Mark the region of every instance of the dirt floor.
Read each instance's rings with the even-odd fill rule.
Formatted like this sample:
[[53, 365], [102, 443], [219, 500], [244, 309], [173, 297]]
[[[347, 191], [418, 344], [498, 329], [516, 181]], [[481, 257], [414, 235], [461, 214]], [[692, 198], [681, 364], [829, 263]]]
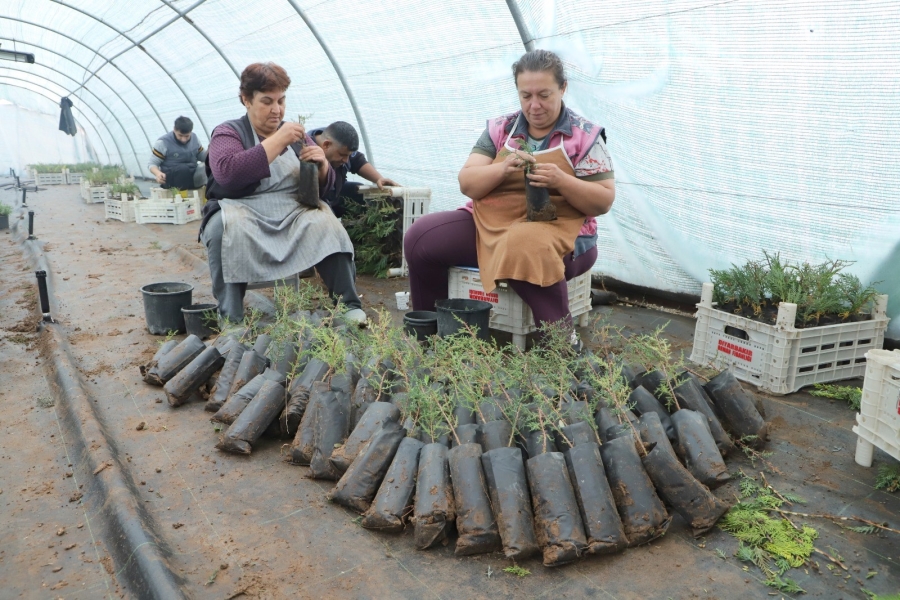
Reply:
[[[171, 552], [169, 562], [190, 598], [618, 598], [742, 598], [789, 597], [764, 586], [761, 573], [734, 558], [737, 541], [717, 529], [696, 540], [678, 516], [663, 539], [615, 556], [590, 557], [564, 568], [546, 569], [535, 559], [520, 564], [532, 573], [521, 578], [502, 571], [512, 563], [499, 554], [455, 558], [452, 545], [427, 552], [415, 551], [410, 534], [395, 536], [373, 533], [355, 524], [356, 514], [325, 501], [328, 484], [304, 478], [307, 469], [286, 464], [279, 442], [265, 441], [247, 457], [222, 454], [214, 448], [218, 435], [200, 403], [171, 409], [161, 389], [143, 384], [137, 366], [150, 360], [161, 339], [146, 332], [140, 286], [157, 281], [182, 281], [194, 285], [194, 302], [212, 302], [203, 246], [196, 241], [197, 225], [137, 225], [105, 220], [103, 204], [84, 205], [77, 186], [52, 186], [27, 198], [52, 271], [51, 282], [61, 307], [56, 315], [91, 398], [164, 547]], [[127, 585], [101, 539], [94, 539], [83, 503], [71, 500], [80, 484], [71, 477], [66, 434], [57, 422], [53, 400], [37, 350], [35, 277], [9, 232], [0, 235], [2, 330], [0, 334], [0, 415], [0, 598], [89, 598], [126, 596]], [[799, 393], [780, 398], [762, 396], [770, 423], [770, 460], [780, 472], [766, 476], [775, 487], [807, 498], [802, 511], [854, 515], [899, 527], [900, 496], [873, 489], [875, 469], [863, 469], [854, 463], [853, 414], [845, 405]], [[812, 598], [867, 598], [862, 588], [881, 595], [900, 592], [900, 536], [861, 535], [822, 518], [805, 521], [819, 530], [818, 549], [839, 553], [847, 570], [830, 571], [824, 558], [789, 573]], [[646, 331], [668, 322], [667, 333], [679, 350], [690, 349], [694, 325], [692, 318], [621, 305], [595, 309], [630, 331]], [[399, 324], [402, 315], [394, 306], [394, 293], [406, 287], [405, 279], [379, 280], [359, 278], [365, 308], [387, 308]], [[730, 470], [758, 473], [748, 460], [729, 459]], [[718, 489], [719, 497], [732, 498], [734, 484]], [[0, 201], [14, 204], [12, 191], [0, 191]], [[265, 293], [250, 300], [265, 306]], [[888, 459], [876, 453], [876, 465]]]

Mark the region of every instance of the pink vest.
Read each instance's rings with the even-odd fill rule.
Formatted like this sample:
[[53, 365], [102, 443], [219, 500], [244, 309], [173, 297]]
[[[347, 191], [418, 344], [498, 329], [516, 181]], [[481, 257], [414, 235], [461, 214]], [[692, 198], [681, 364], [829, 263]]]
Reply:
[[[552, 148], [561, 144], [574, 167], [587, 155], [603, 128], [586, 120], [566, 107], [562, 109], [568, 112], [572, 135], [567, 137], [562, 131], [556, 130], [552, 133], [547, 147]], [[506, 143], [510, 136], [510, 131], [521, 111], [488, 120], [487, 125], [488, 132], [498, 152]], [[595, 235], [597, 230], [597, 224], [594, 217], [586, 217], [585, 222], [578, 235]], [[459, 210], [466, 210], [473, 213], [473, 203], [471, 199]]]

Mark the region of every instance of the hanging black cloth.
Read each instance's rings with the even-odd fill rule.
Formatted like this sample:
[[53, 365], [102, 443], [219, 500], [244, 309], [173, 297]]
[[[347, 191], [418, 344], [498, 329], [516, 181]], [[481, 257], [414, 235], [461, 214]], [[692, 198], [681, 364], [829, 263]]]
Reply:
[[62, 97], [60, 103], [61, 111], [59, 129], [69, 135], [74, 136], [77, 132], [74, 118], [71, 109], [73, 105], [72, 101], [67, 97]]

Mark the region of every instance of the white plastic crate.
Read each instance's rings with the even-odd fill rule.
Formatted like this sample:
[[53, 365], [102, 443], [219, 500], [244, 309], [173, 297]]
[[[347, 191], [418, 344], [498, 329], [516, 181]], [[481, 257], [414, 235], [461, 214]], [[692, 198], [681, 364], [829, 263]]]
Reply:
[[125, 222], [136, 222], [135, 204], [140, 201], [128, 200], [128, 194], [122, 192], [120, 201], [109, 197], [105, 201], [105, 218], [119, 220]]
[[[512, 333], [514, 345], [524, 350], [527, 335], [536, 331], [532, 310], [505, 282], [498, 282], [498, 287], [490, 293], [486, 293], [482, 284], [479, 270], [471, 267], [451, 267], [448, 274], [449, 298], [461, 298], [485, 301], [492, 304], [490, 320], [490, 328]], [[580, 326], [587, 326], [591, 307], [591, 273], [587, 272], [567, 282], [570, 313]]]
[[166, 223], [180, 225], [201, 219], [201, 205], [198, 198], [183, 202], [177, 202], [153, 200], [143, 200], [135, 202], [135, 218], [137, 223]]
[[874, 349], [866, 354], [867, 362], [860, 411], [856, 416], [857, 425], [851, 430], [858, 435], [855, 460], [861, 466], [870, 467], [872, 463], [874, 447], [878, 447], [900, 461], [900, 350], [889, 351]]
[[171, 189], [166, 189], [158, 187], [154, 187], [150, 189], [150, 199], [155, 201], [180, 202], [203, 201], [203, 194], [201, 194], [200, 190], [182, 190], [187, 193], [185, 197], [180, 194], [176, 196]]
[[67, 182], [70, 184], [81, 184], [84, 177], [84, 173], [73, 173], [66, 171]]
[[109, 185], [94, 186], [88, 185], [84, 187], [82, 196], [86, 204], [87, 203], [103, 203], [110, 197]]
[[35, 181], [37, 185], [62, 185], [67, 183], [66, 175], [63, 171], [58, 173], [35, 173]]
[[889, 319], [885, 315], [887, 296], [878, 297], [870, 320], [799, 329], [795, 328], [796, 304], [781, 303], [775, 325], [760, 322], [714, 308], [712, 303], [713, 283], [704, 283], [697, 315], [693, 348], [690, 360], [699, 364], [711, 364], [718, 368], [731, 368], [738, 379], [754, 384], [761, 390], [777, 395], [789, 394], [811, 384], [830, 382], [862, 376], [865, 372], [866, 352], [881, 347]]
[[[384, 197], [403, 198], [403, 224], [402, 233], [404, 238], [411, 225], [420, 217], [426, 215], [430, 211], [431, 192], [430, 188], [396, 187], [387, 187], [380, 189], [376, 186], [362, 186], [358, 189], [366, 202], [373, 198]], [[404, 276], [408, 275], [408, 268], [404, 253], [401, 260], [400, 275]]]
[[166, 200], [173, 201], [173, 193], [170, 189], [166, 189], [159, 187], [150, 187], [150, 200]]

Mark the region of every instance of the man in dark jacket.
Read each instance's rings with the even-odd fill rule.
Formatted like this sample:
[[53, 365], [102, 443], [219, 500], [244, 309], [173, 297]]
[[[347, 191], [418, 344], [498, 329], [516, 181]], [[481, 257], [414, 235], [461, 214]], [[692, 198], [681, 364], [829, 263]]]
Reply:
[[148, 169], [156, 177], [156, 181], [164, 188], [197, 189], [206, 184], [207, 177], [204, 164], [207, 152], [200, 143], [196, 134], [192, 133], [193, 123], [188, 117], [180, 116], [175, 121], [173, 130], [162, 136], [154, 143]]
[[347, 181], [348, 173], [357, 174], [381, 188], [385, 186], [398, 186], [399, 184], [390, 179], [383, 177], [358, 149], [359, 139], [357, 132], [351, 124], [338, 120], [325, 128], [311, 130], [309, 134], [324, 151], [327, 159], [335, 171], [336, 175], [334, 185], [323, 195], [323, 200], [331, 206], [335, 216], [341, 217], [347, 209], [346, 201], [363, 204], [363, 199], [359, 191], [360, 183]]

